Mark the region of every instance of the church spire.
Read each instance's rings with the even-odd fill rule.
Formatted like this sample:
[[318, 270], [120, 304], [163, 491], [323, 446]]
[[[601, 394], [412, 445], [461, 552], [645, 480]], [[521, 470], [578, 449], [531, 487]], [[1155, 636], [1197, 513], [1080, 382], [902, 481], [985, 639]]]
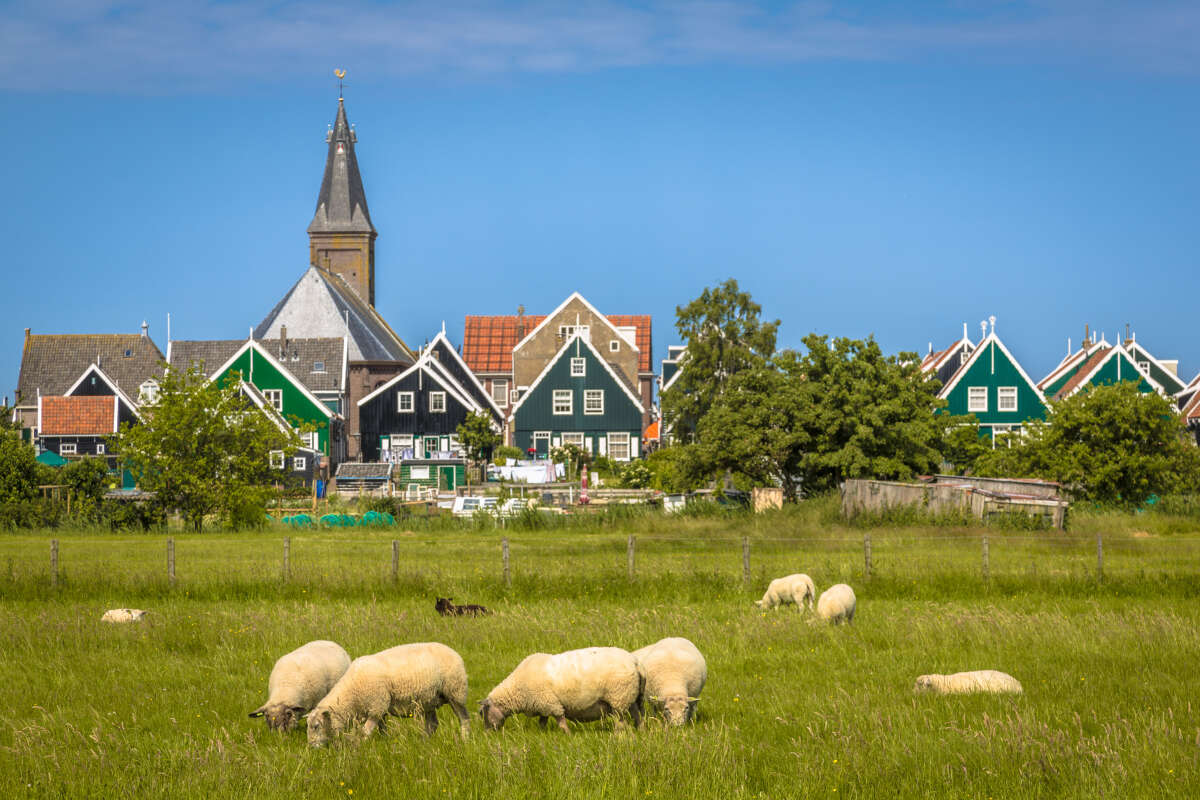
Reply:
[[348, 122], [343, 99], [339, 96], [335, 122], [327, 134], [328, 150], [324, 174], [314, 216], [307, 230], [310, 238], [310, 263], [337, 274], [369, 304], [374, 306], [374, 243], [377, 233], [371, 221], [355, 153], [356, 133]]

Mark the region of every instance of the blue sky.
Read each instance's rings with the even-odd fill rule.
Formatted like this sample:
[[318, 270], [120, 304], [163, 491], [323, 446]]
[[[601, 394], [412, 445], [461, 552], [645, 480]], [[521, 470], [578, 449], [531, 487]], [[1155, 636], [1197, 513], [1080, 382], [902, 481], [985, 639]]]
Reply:
[[998, 332], [1036, 380], [1050, 370], [1087, 324], [1114, 339], [1127, 322], [1159, 358], [1178, 358], [1186, 379], [1200, 370], [1200, 340], [1192, 323], [1200, 287], [1200, 103], [1200, 7], [1196, 3], [950, 0], [935, 3], [523, 2], [110, 2], [103, 0], [16, 1], [0, 14], [1, 230], [5, 247], [0, 394], [13, 395], [24, 327], [43, 333], [136, 331], [144, 318], [163, 349], [168, 311], [174, 338], [238, 338], [259, 322], [307, 266], [307, 238], [337, 96], [333, 67], [347, 68], [346, 105], [359, 134], [358, 153], [377, 239], [377, 307], [410, 345], [420, 345], [445, 323], [453, 341], [461, 341], [464, 314], [545, 313], [577, 289], [604, 312], [653, 314], [656, 362], [674, 339], [674, 308], [732, 275], [782, 324], [779, 344], [793, 347], [808, 332], [877, 338], [889, 352], [941, 346], [995, 314]]

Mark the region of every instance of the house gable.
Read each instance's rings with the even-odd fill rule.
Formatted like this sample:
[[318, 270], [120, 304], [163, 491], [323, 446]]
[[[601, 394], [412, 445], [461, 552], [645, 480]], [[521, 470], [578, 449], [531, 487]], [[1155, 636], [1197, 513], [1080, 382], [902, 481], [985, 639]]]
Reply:
[[[381, 437], [396, 435], [409, 435], [420, 437], [456, 435], [457, 429], [471, 413], [483, 411], [439, 364], [423, 357], [417, 363], [358, 402], [363, 460], [376, 462], [381, 456]], [[444, 394], [444, 411], [434, 411], [431, 406], [431, 393], [436, 391]], [[400, 393], [411, 393], [411, 411], [400, 411]], [[499, 430], [500, 424], [493, 419], [494, 429]]]
[[117, 398], [117, 412], [118, 424], [131, 423], [138, 421], [140, 417], [137, 404], [117, 386], [115, 382], [110, 378], [97, 365], [90, 365], [74, 384], [63, 395], [68, 397], [85, 396], [113, 396]]
[[1070, 380], [1053, 395], [1054, 400], [1066, 399], [1086, 387], [1116, 384], [1121, 382], [1136, 381], [1140, 392], [1145, 393], [1155, 392], [1165, 394], [1160, 386], [1139, 369], [1126, 350], [1120, 346], [1098, 351], [1076, 371]]
[[631, 389], [638, 385], [640, 352], [636, 344], [630, 342], [618, 327], [577, 292], [566, 299], [555, 311], [548, 315], [512, 349], [513, 379], [516, 387], [532, 386], [534, 380], [565, 342], [565, 337], [559, 331], [583, 327], [588, 328], [588, 339], [602, 356], [616, 371]]
[[480, 408], [488, 411], [499, 424], [503, 423], [504, 416], [499, 407], [449, 341], [443, 329], [429, 345], [428, 352], [433, 355], [444, 371], [458, 383], [462, 391], [469, 395]]
[[[1046, 406], [1044, 397], [1020, 365], [993, 332], [979, 344], [966, 363], [958, 370], [939, 396], [947, 401], [946, 413], [954, 415], [974, 414], [981, 426], [1008, 425], [1019, 425], [1028, 421], [1046, 419]], [[999, 410], [1001, 389], [1015, 388], [1016, 411]], [[985, 390], [986, 410], [971, 411], [970, 400], [972, 388]]]
[[1185, 389], [1185, 384], [1178, 375], [1153, 356], [1143, 347], [1135, 341], [1127, 342], [1126, 349], [1130, 356], [1135, 362], [1146, 365], [1145, 370], [1151, 379], [1161, 387], [1167, 394], [1174, 395]]

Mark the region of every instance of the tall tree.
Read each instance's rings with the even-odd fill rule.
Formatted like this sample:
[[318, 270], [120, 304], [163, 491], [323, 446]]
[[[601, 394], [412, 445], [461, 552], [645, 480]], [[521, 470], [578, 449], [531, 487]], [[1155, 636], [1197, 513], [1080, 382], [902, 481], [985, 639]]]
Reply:
[[1021, 437], [1014, 437], [978, 459], [976, 471], [984, 475], [1039, 478], [1063, 482], [1077, 499], [1129, 507], [1141, 505], [1151, 494], [1200, 491], [1200, 454], [1171, 401], [1153, 393], [1141, 394], [1135, 381], [1092, 387], [1054, 404], [1046, 424], [1030, 426]]
[[685, 306], [677, 306], [677, 329], [686, 347], [686, 354], [681, 364], [681, 374], [669, 390], [660, 398], [665, 422], [675, 440], [686, 441], [697, 431], [699, 423], [731, 380], [744, 370], [763, 365], [774, 353], [779, 320], [765, 322], [760, 319], [761, 306], [753, 301], [750, 294], [740, 290], [736, 280], [731, 278], [714, 288], [706, 288], [700, 296]]
[[501, 442], [501, 435], [493, 428], [492, 419], [487, 413], [479, 412], [471, 412], [462, 423], [457, 426], [456, 431], [459, 440], [466, 450], [469, 460], [480, 465], [490, 459], [493, 451]]
[[153, 405], [143, 406], [141, 424], [123, 426], [116, 443], [118, 453], [137, 478], [141, 488], [155, 493], [157, 503], [162, 509], [177, 510], [192, 529], [200, 531], [205, 517], [219, 512], [233, 516], [246, 506], [248, 497], [257, 497], [281, 473], [271, 465], [272, 452], [285, 461], [300, 443], [297, 438], [247, 399], [236, 380], [223, 387], [207, 380], [201, 372], [191, 369], [186, 372], [169, 369], [161, 379], [158, 399]]

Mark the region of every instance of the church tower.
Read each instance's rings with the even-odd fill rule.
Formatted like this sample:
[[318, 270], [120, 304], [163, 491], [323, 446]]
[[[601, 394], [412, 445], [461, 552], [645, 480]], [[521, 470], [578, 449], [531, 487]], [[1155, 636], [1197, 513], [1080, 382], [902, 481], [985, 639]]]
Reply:
[[307, 230], [310, 240], [310, 263], [340, 276], [364, 302], [373, 307], [375, 296], [374, 268], [376, 231], [371, 222], [355, 154], [356, 133], [348, 124], [343, 99], [339, 96], [336, 120], [326, 138], [329, 145], [326, 164], [315, 213]]

